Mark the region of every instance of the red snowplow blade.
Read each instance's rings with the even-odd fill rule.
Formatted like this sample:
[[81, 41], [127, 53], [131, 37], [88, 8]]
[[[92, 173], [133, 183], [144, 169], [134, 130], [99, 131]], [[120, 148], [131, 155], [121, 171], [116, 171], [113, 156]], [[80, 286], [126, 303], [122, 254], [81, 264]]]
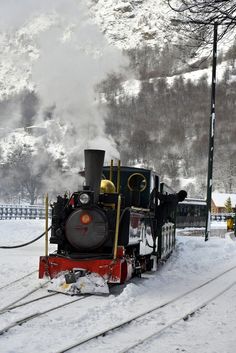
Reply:
[[69, 258], [64, 257], [60, 257], [56, 255], [50, 255], [48, 256], [41, 256], [39, 264], [39, 278], [43, 278], [44, 276], [48, 276], [52, 278], [56, 277], [59, 273], [65, 271], [69, 271], [78, 268], [84, 269], [88, 271], [97, 273], [103, 277], [108, 280], [108, 283], [123, 283], [130, 278], [130, 273], [132, 272], [131, 265], [124, 257], [115, 260], [109, 259], [85, 259], [77, 260]]

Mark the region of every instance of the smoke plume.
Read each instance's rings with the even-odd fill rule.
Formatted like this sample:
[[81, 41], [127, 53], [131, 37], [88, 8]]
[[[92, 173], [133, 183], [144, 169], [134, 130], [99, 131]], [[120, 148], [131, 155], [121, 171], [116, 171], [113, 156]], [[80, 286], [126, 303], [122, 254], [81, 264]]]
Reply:
[[[37, 97], [35, 107], [31, 106], [30, 111], [26, 106], [20, 107], [14, 117], [14, 126], [19, 127], [20, 115], [27, 113], [32, 124], [43, 127], [46, 132], [41, 140], [36, 140], [40, 149], [44, 148], [61, 159], [65, 170], [75, 170], [83, 167], [83, 150], [89, 148], [105, 149], [106, 153], [106, 160], [119, 157], [114, 140], [105, 134], [105, 125], [104, 118], [107, 112], [101, 107], [94, 88], [100, 81], [105, 79], [107, 74], [113, 72], [121, 72], [127, 63], [119, 50], [108, 45], [103, 35], [91, 19], [86, 1], [60, 0], [42, 0], [38, 2], [31, 0], [23, 0], [19, 1], [7, 0], [1, 6], [1, 17], [5, 19], [0, 26], [4, 41], [9, 43], [8, 38], [11, 38], [10, 46], [15, 48], [8, 60], [12, 65], [7, 77], [11, 83], [13, 76], [15, 85], [7, 86], [5, 91], [10, 97], [19, 96], [19, 92], [23, 90], [34, 93]], [[60, 175], [55, 171], [53, 182], [61, 185]], [[48, 179], [44, 181], [49, 185], [53, 181]], [[38, 169], [37, 161], [32, 167]], [[38, 165], [42, 164], [41, 157]]]

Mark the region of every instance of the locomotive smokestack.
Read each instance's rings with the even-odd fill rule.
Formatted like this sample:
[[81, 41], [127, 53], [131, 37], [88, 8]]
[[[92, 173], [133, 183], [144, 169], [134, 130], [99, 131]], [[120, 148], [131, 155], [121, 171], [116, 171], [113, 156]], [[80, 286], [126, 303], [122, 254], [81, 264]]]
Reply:
[[100, 186], [104, 161], [105, 151], [103, 150], [94, 150], [90, 149], [92, 150], [84, 150], [85, 162], [85, 175], [86, 185], [90, 187], [93, 192], [94, 190], [94, 202], [97, 202], [100, 191]]

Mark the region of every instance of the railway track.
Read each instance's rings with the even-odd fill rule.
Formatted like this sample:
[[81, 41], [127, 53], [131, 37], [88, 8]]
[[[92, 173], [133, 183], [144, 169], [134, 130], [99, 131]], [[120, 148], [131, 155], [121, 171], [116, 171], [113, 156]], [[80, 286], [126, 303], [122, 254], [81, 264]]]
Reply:
[[[210, 303], [223, 294], [235, 285], [236, 285], [236, 280], [227, 285], [220, 291], [215, 294], [210, 296], [207, 300], [203, 300], [198, 304], [189, 308], [183, 308], [188, 296], [195, 294], [196, 295], [201, 290], [207, 288], [214, 283], [218, 289], [217, 280], [221, 279], [232, 271], [236, 269], [236, 265], [216, 276], [196, 287], [160, 305], [157, 305], [149, 309], [134, 315], [115, 324], [99, 330], [78, 340], [78, 341], [55, 352], [56, 353], [62, 353], [67, 352], [75, 348], [80, 348], [84, 350], [85, 347], [83, 345], [96, 338], [103, 337], [102, 342], [103, 346], [106, 339], [107, 338], [111, 340], [108, 346], [111, 346], [112, 337], [112, 333], [118, 334], [118, 331], [123, 329], [125, 327], [127, 336], [132, 337], [132, 332], [129, 336], [127, 332], [131, 323], [136, 324], [136, 327], [140, 333], [134, 335], [139, 338], [133, 343], [116, 352], [119, 353], [125, 353], [153, 337], [158, 337], [169, 328], [182, 320], [186, 320], [190, 316]], [[175, 317], [167, 323], [160, 322], [160, 314], [163, 309], [168, 309], [171, 313], [173, 310], [173, 304], [178, 304], [180, 312], [175, 313]], [[143, 332], [147, 331], [148, 322], [150, 321], [150, 318], [157, 317], [153, 320], [159, 327], [154, 329], [150, 326], [149, 334], [145, 336]], [[118, 340], [122, 343], [122, 338]], [[96, 346], [99, 344], [96, 340]], [[100, 349], [103, 350], [104, 346]]]
[[[28, 291], [28, 283], [30, 279], [30, 277], [36, 272], [34, 272], [30, 274], [21, 278], [21, 281], [20, 279], [16, 281], [12, 282], [12, 285], [5, 286], [4, 289], [8, 289], [4, 296], [4, 291], [1, 292], [1, 296], [3, 303], [5, 298], [5, 303], [0, 308], [0, 314], [4, 313], [8, 309], [24, 299], [25, 299], [34, 293], [43, 288], [51, 281], [49, 280], [48, 280], [39, 285], [38, 285]], [[12, 295], [9, 295], [9, 286], [10, 288], [10, 294]], [[27, 283], [23, 283], [26, 281], [27, 279]], [[13, 287], [17, 284], [15, 288]]]
[[[49, 309], [38, 312], [35, 312], [28, 315], [24, 317], [19, 319], [12, 322], [8, 325], [1, 329], [0, 330], [0, 335], [2, 335], [7, 332], [12, 328], [18, 326], [19, 326], [29, 321], [42, 316], [58, 309], [63, 308], [76, 302], [86, 298], [90, 296], [91, 295], [86, 295], [88, 296], [81, 296], [71, 300], [69, 302], [63, 303], [59, 305], [58, 304], [55, 306], [49, 308]], [[60, 294], [58, 293], [53, 293], [49, 296], [52, 296], [52, 294]], [[17, 306], [15, 307], [17, 308], [21, 306], [21, 305]], [[70, 299], [72, 298], [71, 296]]]
[[16, 283], [17, 283], [32, 275], [39, 272], [37, 271], [39, 270], [36, 270], [19, 278], [1, 287], [0, 286], [0, 291], [13, 285]]
[[161, 329], [159, 329], [154, 332], [150, 334], [145, 336], [144, 338], [136, 340], [136, 342], [121, 350], [115, 353], [128, 353], [130, 350], [135, 348], [141, 345], [147, 341], [160, 336], [166, 331], [176, 324], [182, 321], [182, 320], [186, 320], [190, 317], [191, 317], [196, 313], [222, 295], [236, 285], [236, 281], [230, 284], [230, 285], [213, 297], [208, 300], [185, 313], [180, 317], [176, 319], [169, 323]]
[[9, 312], [13, 310], [21, 307], [26, 306], [37, 301], [38, 301], [49, 298], [50, 297], [60, 294], [61, 293], [51, 293], [49, 294], [48, 294], [32, 299], [19, 304], [7, 307], [5, 310], [1, 310], [0, 313], [1, 314], [5, 314], [3, 313]]

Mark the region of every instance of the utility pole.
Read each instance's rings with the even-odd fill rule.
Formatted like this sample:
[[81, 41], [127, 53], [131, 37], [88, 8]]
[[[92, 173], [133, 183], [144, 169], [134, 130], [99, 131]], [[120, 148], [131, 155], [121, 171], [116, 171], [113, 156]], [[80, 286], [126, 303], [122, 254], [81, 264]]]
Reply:
[[217, 55], [217, 39], [218, 23], [214, 23], [214, 27], [213, 48], [212, 71], [212, 75], [211, 98], [211, 113], [210, 117], [209, 140], [209, 145], [208, 162], [208, 166], [207, 189], [207, 213], [206, 222], [205, 237], [205, 241], [208, 241], [210, 235], [211, 221], [211, 203], [212, 195], [213, 173], [213, 166], [214, 144], [215, 121], [216, 117], [215, 115], [216, 87], [216, 77]]

